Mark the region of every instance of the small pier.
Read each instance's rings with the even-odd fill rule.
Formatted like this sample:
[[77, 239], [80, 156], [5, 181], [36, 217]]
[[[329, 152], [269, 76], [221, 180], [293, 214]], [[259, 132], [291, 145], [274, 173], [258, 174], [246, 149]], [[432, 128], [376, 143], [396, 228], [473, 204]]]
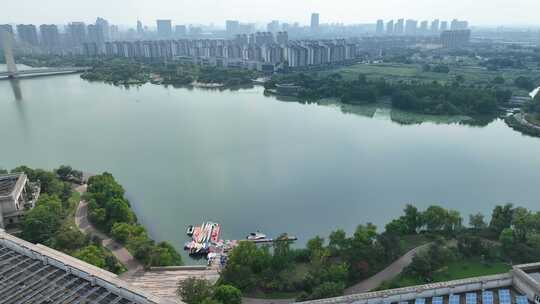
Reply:
[[261, 244], [279, 242], [286, 242], [284, 241], [291, 242], [296, 241], [299, 239], [297, 237], [293, 236], [287, 236], [285, 237], [273, 239], [274, 238], [268, 238], [253, 240], [245, 240], [251, 242], [258, 244]]

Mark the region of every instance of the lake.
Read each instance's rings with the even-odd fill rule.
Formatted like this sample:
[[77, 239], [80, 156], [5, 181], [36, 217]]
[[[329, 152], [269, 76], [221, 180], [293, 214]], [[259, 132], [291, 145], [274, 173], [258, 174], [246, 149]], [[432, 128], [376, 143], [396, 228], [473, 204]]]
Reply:
[[389, 220], [399, 215], [406, 203], [412, 203], [423, 208], [435, 203], [460, 211], [467, 221], [469, 214], [479, 212], [489, 215], [495, 204], [508, 202], [538, 210], [540, 171], [540, 139], [522, 135], [506, 126], [500, 119], [481, 127], [455, 123], [446, 124], [434, 121], [408, 125], [396, 123], [390, 118], [403, 115], [384, 107], [341, 107], [332, 103], [321, 105], [282, 101], [264, 95], [262, 87], [233, 91], [174, 88], [154, 85], [126, 88], [81, 80], [77, 74], [0, 82], [0, 128], [1, 148], [0, 166], [9, 169], [21, 165], [50, 169], [65, 163], [88, 172], [111, 172], [126, 189], [138, 217], [156, 240], [170, 240], [179, 250], [187, 239], [185, 235], [186, 226], [208, 220], [221, 222], [225, 238], [238, 239], [253, 231], [259, 230], [273, 236], [285, 231], [298, 236], [301, 244], [317, 234], [325, 236], [338, 227], [351, 232], [360, 223], [372, 222], [381, 227]]

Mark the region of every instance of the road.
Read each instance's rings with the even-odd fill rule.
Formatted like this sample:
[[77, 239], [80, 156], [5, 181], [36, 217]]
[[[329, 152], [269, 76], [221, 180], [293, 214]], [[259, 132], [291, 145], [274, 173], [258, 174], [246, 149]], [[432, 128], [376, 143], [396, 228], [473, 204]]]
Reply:
[[354, 285], [350, 287], [345, 290], [345, 294], [348, 295], [361, 293], [368, 292], [380, 286], [383, 282], [388, 281], [392, 279], [401, 273], [406, 267], [410, 265], [414, 256], [419, 252], [426, 249], [432, 243], [428, 243], [415, 248], [411, 250], [404, 255], [399, 258], [386, 268], [373, 276]]
[[[99, 237], [102, 241], [102, 246], [110, 250], [120, 263], [121, 262], [128, 270], [119, 276], [124, 277], [130, 276], [136, 272], [144, 270], [144, 268], [129, 252], [124, 246], [111, 238], [94, 227], [88, 220], [88, 203], [81, 199], [76, 210], [75, 222], [80, 231], [86, 234]], [[76, 189], [81, 195], [85, 193], [88, 185], [83, 185], [76, 188]]]

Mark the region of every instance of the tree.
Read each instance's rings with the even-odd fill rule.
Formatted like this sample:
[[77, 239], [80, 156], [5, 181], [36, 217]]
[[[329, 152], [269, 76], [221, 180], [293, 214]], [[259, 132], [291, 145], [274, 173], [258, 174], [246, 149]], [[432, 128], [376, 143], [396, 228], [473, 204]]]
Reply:
[[469, 216], [469, 224], [473, 229], [478, 230], [486, 229], [487, 225], [484, 220], [484, 215], [480, 213], [477, 213], [477, 214]]
[[422, 216], [425, 223], [428, 231], [433, 232], [442, 230], [447, 221], [447, 211], [443, 208], [439, 206], [430, 206], [424, 212]]
[[21, 225], [22, 232], [21, 234], [22, 238], [33, 243], [41, 243], [49, 245], [51, 239], [57, 232], [61, 225], [63, 212], [61, 203], [57, 196], [50, 196], [45, 194], [40, 196], [40, 198], [36, 204], [36, 207], [29, 211], [26, 215]]
[[492, 82], [495, 84], [496, 84], [500, 85], [505, 83], [505, 78], [504, 80], [503, 76], [499, 75], [494, 78]]
[[101, 268], [104, 268], [106, 265], [105, 255], [103, 253], [101, 249], [94, 245], [89, 245], [77, 251], [73, 254], [73, 256], [88, 263]]
[[513, 250], [515, 241], [514, 236], [514, 231], [510, 228], [505, 228], [501, 233], [499, 239], [500, 243], [501, 241], [503, 251], [507, 253], [507, 254]]
[[512, 226], [514, 230], [516, 238], [519, 242], [526, 242], [527, 238], [527, 234], [529, 230], [533, 230], [531, 217], [532, 215], [529, 210], [521, 207], [514, 208], [512, 219]]
[[407, 204], [404, 210], [405, 215], [403, 217], [404, 224], [406, 225], [408, 234], [416, 234], [419, 228], [421, 228], [423, 224], [422, 221], [422, 216], [421, 214], [416, 207], [410, 204]]
[[330, 251], [331, 255], [336, 256], [343, 250], [349, 248], [349, 242], [346, 235], [345, 231], [341, 229], [332, 232], [329, 237], [329, 243], [328, 248]]
[[77, 249], [83, 247], [88, 244], [89, 240], [87, 236], [81, 232], [78, 228], [70, 225], [63, 225], [59, 230], [54, 236], [52, 242], [52, 246], [57, 249], [61, 251], [67, 251], [69, 252]]
[[177, 289], [177, 294], [182, 300], [184, 302], [188, 304], [201, 304], [207, 299], [212, 298], [213, 290], [212, 284], [208, 280], [192, 277], [183, 280], [178, 282]]
[[535, 86], [533, 81], [528, 77], [524, 76], [518, 76], [514, 81], [514, 85], [518, 87], [519, 88], [524, 89], [529, 91], [533, 89], [534, 89]]
[[151, 251], [148, 264], [151, 266], [178, 266], [182, 265], [182, 259], [180, 255], [176, 251], [173, 246], [166, 242], [161, 242], [154, 246]]
[[496, 235], [500, 235], [503, 230], [511, 227], [513, 218], [513, 204], [507, 204], [503, 206], [496, 206], [492, 213], [492, 217], [490, 222], [489, 227]]
[[126, 223], [132, 223], [134, 220], [134, 216], [129, 206], [125, 200], [121, 198], [113, 198], [106, 206], [107, 221], [111, 227], [115, 223], [121, 222]]
[[241, 304], [242, 300], [242, 295], [241, 291], [237, 288], [233, 286], [229, 285], [220, 285], [215, 289], [214, 293], [213, 298], [223, 304]]

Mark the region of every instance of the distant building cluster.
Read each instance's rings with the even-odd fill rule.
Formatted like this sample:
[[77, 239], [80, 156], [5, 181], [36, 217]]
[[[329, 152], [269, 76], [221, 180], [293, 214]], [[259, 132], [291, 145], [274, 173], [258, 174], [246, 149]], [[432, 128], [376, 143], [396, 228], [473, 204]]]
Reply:
[[449, 30], [467, 30], [469, 26], [468, 22], [456, 19], [452, 20], [450, 23], [447, 21], [443, 21], [436, 19], [430, 22], [428, 20], [420, 21], [409, 19], [400, 19], [396, 20], [391, 20], [386, 22], [383, 20], [377, 20], [376, 25], [376, 29], [375, 31], [377, 35], [398, 35], [417, 36], [426, 35], [424, 36], [433, 35], [438, 35], [443, 32]]
[[357, 55], [357, 45], [349, 43], [345, 40], [305, 40], [289, 41], [287, 32], [279, 32], [275, 35], [269, 32], [258, 32], [250, 35], [242, 34], [236, 35], [235, 39], [188, 39], [166, 40], [122, 41], [106, 42], [103, 49], [95, 42], [84, 43], [84, 56], [98, 56], [157, 59], [173, 59], [195, 63], [214, 65], [245, 67], [262, 69], [263, 65], [267, 69], [272, 69], [284, 64], [290, 67], [301, 67], [315, 65], [335, 64], [355, 59]]
[[419, 22], [414, 19], [379, 20], [374, 24], [344, 26], [340, 24], [322, 24], [319, 13], [312, 13], [305, 26], [273, 20], [266, 25], [266, 29], [257, 31], [257, 26], [252, 23], [242, 23], [236, 20], [226, 20], [224, 29], [205, 26], [175, 24], [169, 19], [156, 20], [155, 27], [151, 29], [138, 20], [133, 28], [122, 29], [99, 17], [91, 25], [80, 22], [71, 22], [64, 26], [45, 24], [38, 26], [30, 24], [11, 25], [7, 24], [0, 25], [0, 31], [8, 32], [16, 38], [15, 51], [25, 53], [100, 56], [117, 56], [133, 58], [170, 58], [228, 65], [236, 65], [271, 64], [275, 66], [285, 64], [291, 67], [331, 64], [354, 59], [357, 55], [359, 36], [391, 37], [440, 37], [442, 46], [450, 48], [459, 47], [467, 44], [471, 40], [468, 22], [455, 19], [450, 22], [437, 20]]

